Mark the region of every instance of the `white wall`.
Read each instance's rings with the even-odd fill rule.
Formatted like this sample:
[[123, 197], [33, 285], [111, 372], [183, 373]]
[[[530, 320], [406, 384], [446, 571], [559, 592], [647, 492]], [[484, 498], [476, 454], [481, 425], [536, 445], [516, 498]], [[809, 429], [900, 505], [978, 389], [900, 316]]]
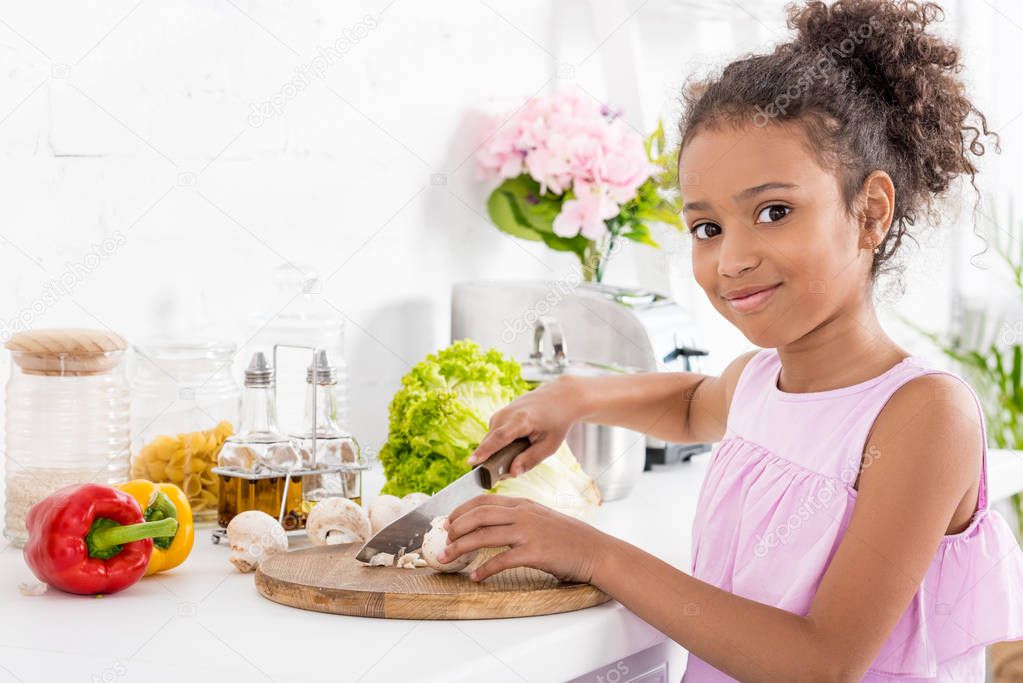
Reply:
[[[27, 314], [32, 326], [108, 326], [131, 339], [165, 333], [225, 335], [242, 344], [246, 339], [245, 317], [257, 311], [277, 312], [290, 297], [274, 292], [269, 276], [281, 263], [310, 264], [328, 276], [326, 299], [348, 319], [353, 428], [367, 442], [376, 445], [385, 437], [387, 402], [407, 366], [447, 341], [450, 284], [474, 278], [560, 278], [573, 271], [575, 258], [506, 237], [487, 223], [472, 159], [479, 115], [504, 109], [561, 84], [575, 84], [626, 109], [626, 120], [646, 132], [661, 115], [672, 124], [679, 86], [688, 74], [743, 52], [761, 49], [785, 35], [779, 0], [730, 5], [678, 1], [490, 0], [273, 3], [265, 0], [108, 1], [104, 2], [0, 3], [0, 58], [5, 86], [0, 89], [0, 195], [2, 202], [0, 258], [8, 286], [0, 289], [0, 317], [9, 322], [42, 296], [47, 281], [61, 277], [67, 262], [79, 262], [102, 238], [122, 234], [125, 242], [44, 311]], [[670, 240], [667, 255], [629, 248], [611, 267], [607, 281], [657, 287], [694, 306], [719, 366], [749, 345], [715, 316], [690, 281], [685, 240]], [[970, 4], [969, 22], [985, 99], [996, 127], [1023, 107], [995, 82], [999, 73], [1012, 78], [1020, 61], [996, 54], [986, 32], [996, 30], [1006, 46], [1020, 44], [1020, 35], [998, 13], [1010, 13], [1023, 25], [1023, 11], [1007, 2]], [[940, 238], [911, 272], [909, 294], [900, 307], [926, 326], [945, 322], [950, 272]], [[267, 101], [348, 31], [360, 37], [310, 86], [285, 101], [281, 113], [252, 126], [252, 104]], [[1012, 135], [1005, 136], [1006, 157], [1012, 157]], [[912, 348], [925, 348], [908, 335], [902, 341]]]

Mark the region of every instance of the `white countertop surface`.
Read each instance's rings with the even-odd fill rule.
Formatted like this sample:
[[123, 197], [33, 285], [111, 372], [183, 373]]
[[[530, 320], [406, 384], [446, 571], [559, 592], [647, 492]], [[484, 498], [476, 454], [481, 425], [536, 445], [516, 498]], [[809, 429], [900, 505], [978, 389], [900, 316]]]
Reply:
[[[139, 682], [228, 680], [311, 681], [565, 681], [664, 641], [664, 636], [615, 602], [576, 612], [541, 617], [471, 621], [405, 621], [347, 617], [304, 611], [275, 604], [257, 595], [252, 576], [236, 573], [227, 560], [228, 548], [210, 543], [209, 529], [200, 529], [192, 556], [177, 570], [145, 579], [122, 593], [97, 599], [63, 594], [51, 589], [39, 597], [22, 596], [17, 584], [35, 582], [16, 547], [4, 547], [0, 555], [0, 681], [68, 681]], [[604, 504], [593, 521], [601, 529], [623, 538], [681, 568], [688, 570], [692, 516], [709, 455], [702, 454], [689, 463], [644, 473], [629, 498]], [[989, 474], [993, 500], [1023, 489], [1023, 454], [992, 451]]]
[[[172, 571], [147, 578], [123, 592], [97, 599], [63, 594], [52, 589], [38, 597], [21, 596], [18, 583], [36, 583], [16, 547], [4, 548], [0, 559], [0, 683], [11, 681], [199, 681], [233, 675], [250, 680], [291, 681], [563, 681], [661, 642], [665, 638], [616, 602], [576, 612], [541, 617], [468, 621], [408, 621], [347, 617], [300, 610], [273, 603], [257, 594], [251, 574], [238, 574], [228, 562], [228, 547], [211, 544], [209, 529], [200, 529], [193, 552], [184, 565]], [[706, 453], [694, 462], [643, 474], [629, 498], [604, 504], [591, 521], [608, 532], [624, 538], [681, 567], [688, 568], [691, 521], [707, 458]], [[367, 490], [377, 490], [382, 480], [367, 476]]]

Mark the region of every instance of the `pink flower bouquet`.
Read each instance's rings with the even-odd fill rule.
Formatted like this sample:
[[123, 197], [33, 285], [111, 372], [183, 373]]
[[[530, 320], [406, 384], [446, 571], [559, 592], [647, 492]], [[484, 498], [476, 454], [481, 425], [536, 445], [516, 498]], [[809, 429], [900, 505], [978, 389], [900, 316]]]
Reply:
[[482, 177], [498, 184], [487, 200], [488, 213], [498, 228], [516, 237], [543, 242], [550, 248], [575, 253], [582, 263], [584, 279], [600, 281], [608, 258], [619, 237], [657, 247], [649, 232], [648, 222], [660, 222], [683, 228], [677, 203], [677, 151], [666, 152], [664, 131], [661, 125], [645, 140], [625, 123], [620, 115], [597, 103], [576, 88], [529, 100], [487, 138], [476, 156]]

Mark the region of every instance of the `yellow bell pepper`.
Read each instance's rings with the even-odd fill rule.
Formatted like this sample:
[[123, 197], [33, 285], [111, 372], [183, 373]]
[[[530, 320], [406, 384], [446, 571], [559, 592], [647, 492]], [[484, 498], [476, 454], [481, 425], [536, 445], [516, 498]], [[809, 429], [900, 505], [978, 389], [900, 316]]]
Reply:
[[176, 567], [186, 559], [192, 549], [194, 541], [194, 528], [191, 508], [184, 492], [172, 483], [156, 483], [143, 479], [136, 479], [114, 486], [134, 498], [140, 504], [146, 521], [154, 521], [166, 518], [175, 518], [178, 523], [177, 532], [172, 536], [157, 537], [153, 539], [153, 549], [145, 576]]

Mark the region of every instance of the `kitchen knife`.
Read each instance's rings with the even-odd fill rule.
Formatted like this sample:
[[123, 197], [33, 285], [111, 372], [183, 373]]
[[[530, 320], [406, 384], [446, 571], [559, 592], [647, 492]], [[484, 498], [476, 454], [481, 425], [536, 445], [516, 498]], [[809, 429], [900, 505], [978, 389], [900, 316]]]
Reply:
[[365, 544], [355, 558], [366, 563], [375, 555], [382, 552], [396, 555], [403, 550], [407, 553], [421, 549], [424, 534], [431, 528], [431, 523], [434, 518], [448, 514], [461, 504], [493, 487], [500, 480], [511, 476], [509, 472], [512, 460], [531, 445], [527, 438], [519, 438], [496, 452], [487, 460], [453, 482], [415, 508], [382, 529]]

